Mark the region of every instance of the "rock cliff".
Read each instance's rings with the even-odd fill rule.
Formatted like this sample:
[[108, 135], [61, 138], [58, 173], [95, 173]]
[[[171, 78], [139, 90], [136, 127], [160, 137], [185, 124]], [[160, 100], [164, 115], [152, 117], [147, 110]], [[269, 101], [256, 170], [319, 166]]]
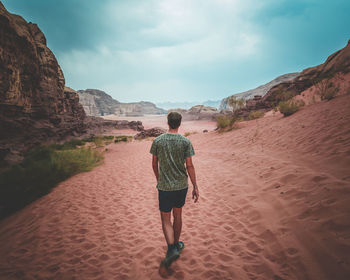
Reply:
[[82, 133], [85, 128], [84, 124], [85, 114], [79, 103], [77, 94], [65, 88], [65, 80], [61, 69], [54, 55], [46, 45], [46, 39], [44, 35], [36, 24], [28, 23], [20, 16], [9, 13], [0, 2], [0, 149], [0, 153], [3, 157], [14, 149], [26, 149], [41, 142], [50, 137], [60, 138], [70, 135], [77, 135]]
[[[44, 35], [36, 24], [26, 22], [22, 17], [9, 13], [0, 1], [0, 161], [7, 163], [17, 162], [21, 160], [23, 152], [37, 145], [74, 137], [94, 132], [96, 120], [87, 118], [83, 108], [80, 104], [78, 94], [72, 89], [65, 87], [65, 81], [63, 73], [54, 55], [46, 45], [46, 39]], [[132, 128], [142, 130], [142, 123], [130, 124]], [[117, 127], [121, 125], [125, 128], [125, 124], [115, 122], [106, 125]]]
[[86, 114], [90, 116], [101, 116], [105, 115], [114, 114], [115, 110], [120, 103], [116, 100], [115, 100], [109, 95], [102, 91], [94, 89], [87, 89], [85, 90], [79, 90], [77, 91], [79, 95], [79, 100], [82, 105], [84, 109]]
[[89, 89], [85, 90], [79, 90], [80, 102], [84, 108], [87, 115], [94, 116], [101, 116], [105, 115], [114, 114], [120, 116], [142, 116], [145, 114], [166, 114], [166, 111], [160, 108], [156, 107], [156, 105], [150, 102], [144, 102], [144, 101], [132, 103], [122, 103], [114, 99], [109, 95], [102, 91], [94, 89]]
[[[273, 87], [281, 83], [295, 79], [300, 73], [296, 72], [297, 73], [291, 73], [282, 75], [269, 82], [254, 89], [232, 95], [233, 96], [237, 99], [242, 99], [246, 100], [254, 98], [254, 96], [261, 96], [261, 97], [265, 96], [268, 91]], [[229, 97], [222, 99], [219, 109], [220, 110], [232, 110], [232, 107], [228, 105], [228, 99]]]

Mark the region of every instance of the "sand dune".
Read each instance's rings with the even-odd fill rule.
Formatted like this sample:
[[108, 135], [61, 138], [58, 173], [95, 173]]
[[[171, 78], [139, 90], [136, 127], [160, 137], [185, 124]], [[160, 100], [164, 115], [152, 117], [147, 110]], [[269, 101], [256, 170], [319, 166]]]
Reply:
[[[194, 159], [201, 195], [199, 203], [194, 204], [188, 195], [184, 211], [182, 240], [187, 244], [181, 256], [170, 268], [168, 279], [350, 279], [350, 96], [346, 95], [330, 101], [311, 105], [287, 118], [282, 118], [279, 114], [240, 124], [240, 129], [221, 134], [214, 132], [192, 134], [190, 138], [196, 151]], [[162, 279], [157, 270], [166, 250], [158, 212], [157, 195], [149, 151], [152, 142], [147, 140], [109, 145], [104, 164], [87, 173], [79, 174], [62, 183], [49, 194], [0, 222], [0, 279]]]

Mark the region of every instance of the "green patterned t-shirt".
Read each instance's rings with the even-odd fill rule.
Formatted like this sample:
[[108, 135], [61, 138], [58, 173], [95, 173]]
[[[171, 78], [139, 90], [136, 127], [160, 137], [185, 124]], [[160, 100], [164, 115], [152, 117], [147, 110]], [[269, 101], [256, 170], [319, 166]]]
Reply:
[[168, 191], [174, 191], [184, 189], [188, 187], [188, 177], [185, 166], [185, 159], [194, 155], [193, 147], [189, 139], [179, 134], [165, 133], [155, 138], [150, 149], [150, 153], [157, 156], [159, 165], [159, 177], [157, 187], [159, 190]]

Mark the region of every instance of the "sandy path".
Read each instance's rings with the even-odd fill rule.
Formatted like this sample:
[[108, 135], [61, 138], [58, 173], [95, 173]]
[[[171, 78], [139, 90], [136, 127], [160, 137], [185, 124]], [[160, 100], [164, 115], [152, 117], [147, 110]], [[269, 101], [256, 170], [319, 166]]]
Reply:
[[[169, 279], [350, 279], [350, 169], [350, 96], [336, 98], [328, 103], [315, 104], [286, 119], [277, 115], [242, 124], [240, 129], [221, 134], [215, 132], [194, 134], [190, 136], [196, 151], [194, 161], [201, 193], [200, 202], [194, 205], [189, 194], [184, 211], [182, 238], [187, 245], [180, 258], [172, 266]], [[149, 150], [152, 141], [145, 140], [110, 145], [106, 154], [105, 163], [88, 173], [79, 174], [62, 183], [49, 194], [4, 220], [0, 222], [0, 279], [160, 279], [158, 268], [166, 248], [159, 217], [154, 177], [152, 173]]]

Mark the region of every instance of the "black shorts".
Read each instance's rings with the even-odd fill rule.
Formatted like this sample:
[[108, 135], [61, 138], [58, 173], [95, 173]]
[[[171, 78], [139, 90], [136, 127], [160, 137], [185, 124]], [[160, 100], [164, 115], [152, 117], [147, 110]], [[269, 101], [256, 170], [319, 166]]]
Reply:
[[158, 190], [159, 206], [159, 210], [163, 212], [170, 212], [174, 207], [176, 208], [180, 208], [184, 206], [188, 189], [189, 188], [186, 188], [181, 190], [175, 191], [166, 191]]

